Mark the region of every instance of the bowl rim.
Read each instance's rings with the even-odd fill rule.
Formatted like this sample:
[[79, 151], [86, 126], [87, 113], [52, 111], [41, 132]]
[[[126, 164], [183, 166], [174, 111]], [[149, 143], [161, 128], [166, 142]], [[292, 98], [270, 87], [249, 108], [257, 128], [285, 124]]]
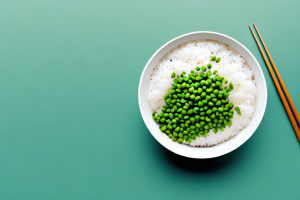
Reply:
[[[138, 92], [138, 99], [139, 107], [143, 120], [152, 136], [163, 146], [170, 151], [179, 155], [190, 158], [201, 159], [205, 159], [218, 157], [224, 155], [233, 151], [239, 147], [247, 141], [254, 133], [257, 129], [262, 120], [263, 117], [266, 109], [268, 95], [267, 94], [267, 87], [265, 78], [262, 70], [258, 62], [251, 52], [242, 44], [233, 38], [224, 34], [216, 32], [208, 31], [195, 31], [197, 32], [192, 32], [181, 35], [173, 39], [172, 39], [159, 48], [151, 57], [146, 64], [141, 75], [139, 83]], [[254, 128], [253, 133], [248, 136], [250, 137], [247, 137], [245, 141], [244, 141], [239, 144], [234, 148], [214, 156], [206, 157], [189, 156], [185, 154], [179, 153], [181, 152], [176, 152], [172, 150], [165, 146], [162, 142], [158, 140], [155, 136], [150, 130], [149, 125], [145, 119], [145, 117], [143, 111], [141, 107], [141, 88], [143, 78], [146, 70], [153, 59], [161, 50], [171, 43], [181, 38], [186, 36], [196, 34], [200, 34], [198, 33], [212, 34], [222, 36], [236, 43], [246, 50], [253, 59], [256, 64], [258, 67], [259, 72], [262, 76], [263, 80], [263, 86], [259, 87], [264, 87], [264, 91], [266, 91], [266, 98], [264, 99], [263, 106], [263, 111], [260, 115], [258, 120], [259, 122]], [[194, 148], [196, 147], [192, 147], [190, 148]], [[205, 148], [207, 147], [202, 147]]]

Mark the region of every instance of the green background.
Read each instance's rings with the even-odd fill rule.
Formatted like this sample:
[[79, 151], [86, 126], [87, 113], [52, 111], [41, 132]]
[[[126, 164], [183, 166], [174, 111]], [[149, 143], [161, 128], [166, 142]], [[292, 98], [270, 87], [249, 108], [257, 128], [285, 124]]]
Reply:
[[[247, 24], [256, 23], [296, 106], [300, 112], [300, 68], [297, 60], [300, 53], [300, 28], [297, 23], [300, 18], [300, 1], [194, 1], [162, 0], [143, 1], [135, 0], [127, 1], [29, 0], [25, 1], [9, 0], [1, 0], [0, 7], [0, 170], [0, 200], [6, 200], [129, 199], [248, 199], [300, 199], [300, 150], [298, 141], [261, 55]], [[221, 157], [205, 160], [188, 159], [169, 152], [154, 139], [143, 122], [138, 105], [138, 86], [141, 73], [148, 60], [158, 48], [175, 37], [192, 31], [215, 31], [231, 36], [246, 46], [254, 55], [260, 64], [265, 76], [268, 90], [268, 102], [264, 117], [256, 132], [246, 143], [236, 150]]]

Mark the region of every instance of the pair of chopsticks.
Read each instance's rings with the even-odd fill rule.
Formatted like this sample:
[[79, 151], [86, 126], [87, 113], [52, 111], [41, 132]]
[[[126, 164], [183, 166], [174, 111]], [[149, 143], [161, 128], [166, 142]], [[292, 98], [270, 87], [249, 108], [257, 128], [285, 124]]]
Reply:
[[[264, 48], [271, 63], [271, 66], [258, 40], [253, 30], [249, 24], [249, 26], [252, 33], [254, 37], [262, 55], [270, 73], [276, 87], [284, 106], [292, 125], [300, 144], [300, 117], [290, 96], [279, 74], [275, 65], [259, 32], [255, 24], [253, 24], [254, 27], [259, 37]], [[275, 75], [273, 71], [273, 69], [275, 71]]]

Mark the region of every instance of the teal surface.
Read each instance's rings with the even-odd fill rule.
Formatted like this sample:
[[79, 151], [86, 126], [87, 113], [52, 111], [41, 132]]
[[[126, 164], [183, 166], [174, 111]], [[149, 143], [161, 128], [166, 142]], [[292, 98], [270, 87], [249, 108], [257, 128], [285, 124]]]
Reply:
[[[0, 200], [52, 200], [135, 199], [228, 199], [232, 200], [273, 199], [300, 199], [300, 147], [289, 120], [265, 64], [247, 24], [256, 23], [296, 106], [300, 112], [300, 68], [298, 63], [300, 38], [300, 27], [296, 24], [300, 16], [299, 8], [300, 1], [180, 1], [176, 0], [170, 1], [127, 1], [31, 0], [23, 1], [1, 0], [0, 7]], [[141, 73], [146, 63], [156, 50], [170, 40], [180, 35], [194, 31], [215, 31], [231, 36], [247, 47], [260, 63], [266, 79], [268, 91], [268, 102], [264, 117], [256, 132], [246, 143], [236, 150], [219, 158], [204, 160], [194, 160], [178, 156], [165, 149], [150, 134], [141, 117], [138, 104], [138, 86]]]

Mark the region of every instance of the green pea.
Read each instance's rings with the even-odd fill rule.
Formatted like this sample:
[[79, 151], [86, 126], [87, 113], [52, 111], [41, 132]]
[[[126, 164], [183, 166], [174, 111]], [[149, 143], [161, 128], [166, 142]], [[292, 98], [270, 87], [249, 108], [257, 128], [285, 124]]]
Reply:
[[209, 129], [209, 126], [207, 125], [203, 127], [205, 128], [203, 129]]
[[225, 104], [228, 102], [228, 99], [224, 100], [226, 99], [222, 99], [221, 101], [224, 105]]
[[219, 56], [216, 60], [216, 64], [217, 62], [218, 64], [221, 59]]
[[211, 59], [211, 61], [215, 61], [216, 60], [216, 56], [213, 56]]
[[204, 105], [203, 104], [200, 100], [198, 103], [199, 108], [200, 107]]
[[202, 126], [204, 126], [206, 124], [205, 121], [201, 121], [200, 124]]
[[173, 136], [176, 137], [178, 137], [178, 134], [175, 132], [173, 132]]
[[211, 98], [211, 97], [207, 95], [205, 98], [208, 102]]
[[203, 116], [200, 117], [201, 120], [205, 120], [205, 117]]
[[190, 129], [193, 130], [197, 127], [194, 126], [190, 126]]
[[175, 78], [176, 74], [174, 71], [171, 75], [171, 78]]
[[192, 82], [191, 78], [188, 82], [190, 85]]
[[231, 83], [233, 82], [230, 82], [229, 87], [232, 91], [234, 88], [233, 84]]
[[205, 86], [203, 86], [202, 89], [205, 90], [208, 88]]
[[200, 112], [200, 115], [205, 115], [205, 112]]
[[197, 120], [201, 118], [200, 117], [199, 115], [195, 115], [195, 119]]
[[212, 119], [215, 119], [216, 118], [215, 114], [214, 114], [210, 115], [211, 120]]
[[177, 141], [177, 138], [173, 136], [172, 139], [173, 141]]
[[195, 122], [195, 118], [193, 117], [191, 117], [190, 120], [193, 124]]
[[205, 91], [204, 93], [203, 91], [201, 94], [201, 97], [205, 97], [206, 95]]
[[193, 114], [193, 110], [191, 109], [189, 109], [188, 112], [189, 115]]
[[179, 108], [180, 109], [176, 109], [178, 110], [176, 111], [180, 113], [183, 109], [184, 108]]
[[207, 113], [208, 115], [212, 113], [212, 110], [210, 109], [206, 111], [206, 115]]
[[211, 63], [207, 64], [208, 69], [211, 69], [211, 64], [209, 64]]
[[178, 121], [174, 119], [173, 118], [172, 123], [176, 124], [177, 122]]
[[167, 126], [168, 129], [172, 129], [173, 128], [169, 123]]
[[217, 74], [218, 71], [216, 70], [214, 70], [213, 75]]
[[216, 86], [222, 86], [222, 83], [219, 81], [217, 81], [216, 84]]
[[214, 91], [212, 90], [214, 89], [210, 88], [205, 91], [208, 93], [210, 93]]
[[228, 115], [228, 112], [223, 112], [223, 115]]
[[234, 105], [231, 101], [229, 104], [230, 109], [231, 108], [235, 107], [234, 106]]
[[185, 98], [189, 98], [190, 96], [189, 92], [188, 94], [187, 92], [185, 95]]
[[190, 87], [188, 91], [190, 92], [193, 92], [194, 88], [195, 87], [191, 87], [191, 89]]
[[209, 102], [208, 104], [209, 106], [213, 106], [215, 105], [211, 102]]
[[[218, 132], [218, 128], [213, 128], [213, 132], [216, 134]], [[214, 125], [214, 127], [215, 127], [215, 126]]]
[[225, 85], [224, 89], [226, 92], [230, 91], [230, 88], [226, 86]]
[[189, 116], [187, 115], [183, 117], [185, 118], [183, 119], [189, 119]]
[[216, 96], [219, 92], [216, 88], [213, 92]]
[[198, 107], [195, 107], [193, 110], [194, 113], [197, 113], [199, 109]]
[[190, 97], [190, 99], [195, 99], [195, 95], [193, 93]]
[[219, 106], [221, 105], [221, 101], [219, 101], [221, 100], [217, 101], [216, 105]]
[[206, 71], [206, 67], [204, 66], [202, 66], [201, 69], [204, 73]]
[[204, 110], [208, 110], [208, 106], [204, 106]]
[[198, 92], [199, 94], [203, 91], [202, 88], [198, 88]]
[[219, 112], [223, 112], [223, 108], [221, 107], [219, 107], [218, 110]]
[[230, 109], [227, 107], [226, 107], [222, 110], [227, 111]]
[[216, 106], [215, 108], [214, 106], [212, 109], [213, 112], [216, 112], [217, 110]]
[[211, 70], [208, 70], [206, 74], [209, 79], [211, 75], [212, 75]]
[[189, 108], [187, 106], [183, 106], [183, 109], [187, 110]]
[[174, 136], [171, 134], [169, 134], [168, 137], [171, 138]]
[[181, 113], [185, 115], [187, 113], [186, 110], [182, 110]]
[[160, 129], [162, 132], [166, 131], [167, 128], [168, 127], [164, 126]]
[[224, 96], [222, 94], [218, 94], [218, 98], [222, 98]]
[[202, 97], [198, 96], [195, 98], [195, 101], [199, 101], [201, 98]]
[[198, 67], [194, 68], [198, 71], [200, 70], [200, 67]]
[[213, 102], [217, 102], [217, 99], [215, 98], [212, 99]]
[[197, 76], [196, 79], [196, 81], [199, 81], [203, 78], [201, 76]]

